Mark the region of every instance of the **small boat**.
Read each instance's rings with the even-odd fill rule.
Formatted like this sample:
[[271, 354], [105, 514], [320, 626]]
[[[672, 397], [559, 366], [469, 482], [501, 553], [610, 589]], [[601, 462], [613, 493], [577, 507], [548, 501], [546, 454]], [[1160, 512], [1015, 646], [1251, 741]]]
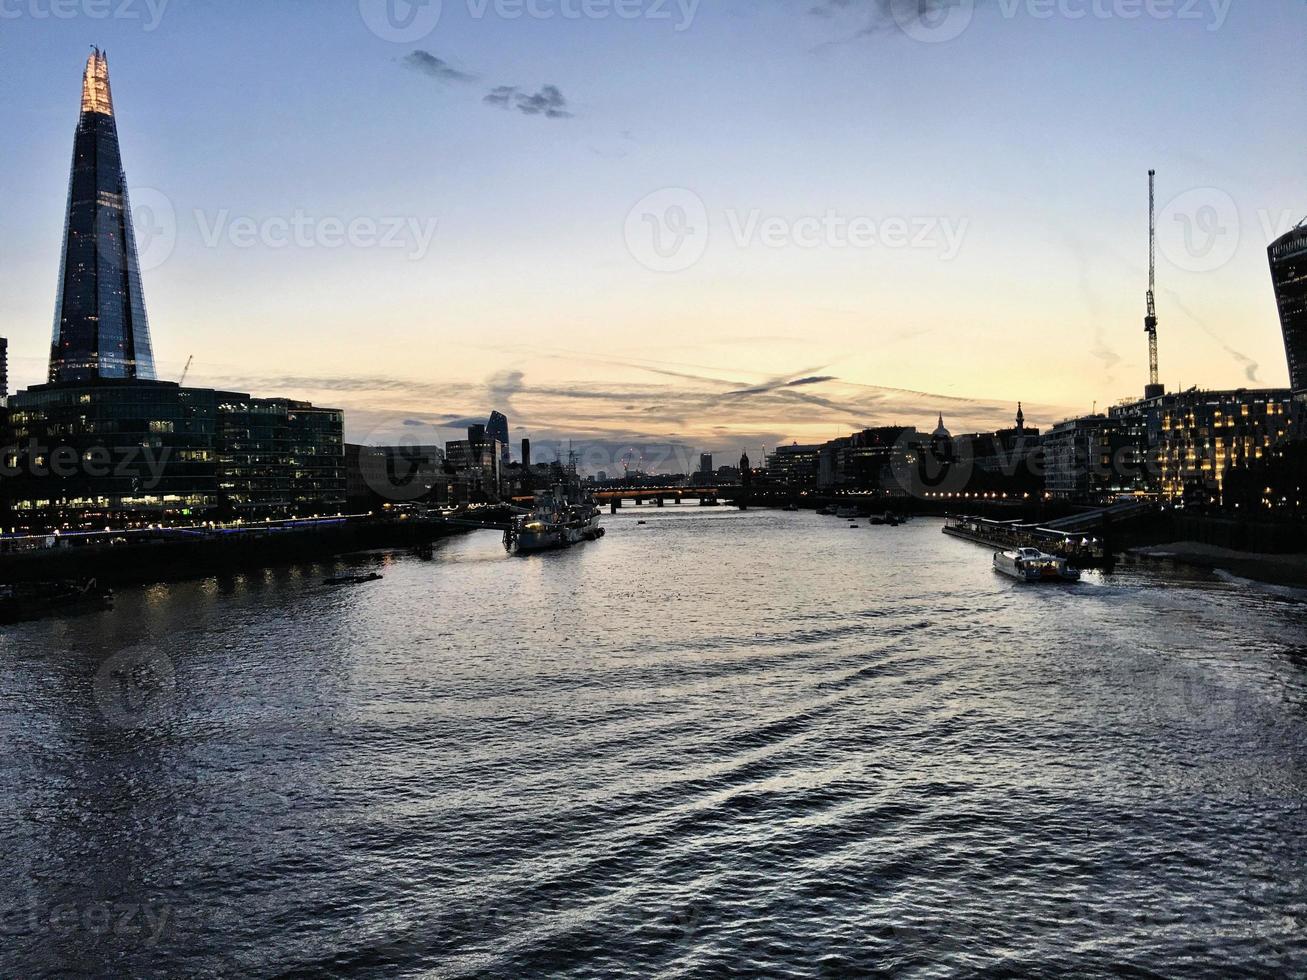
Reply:
[[851, 505], [845, 505], [838, 508], [835, 515], [840, 518], [852, 520], [858, 518], [858, 507]]
[[835, 512], [828, 506], [824, 506], [819, 508], [816, 513], [820, 516], [832, 516]]
[[37, 619], [61, 612], [83, 612], [112, 608], [113, 594], [111, 589], [99, 587], [95, 579], [67, 580], [0, 585], [0, 622], [11, 623]]
[[1069, 564], [1065, 558], [1042, 552], [1035, 548], [1025, 547], [1014, 551], [996, 552], [993, 559], [993, 566], [996, 571], [1025, 582], [1074, 582], [1080, 579], [1080, 572]]
[[800, 509], [798, 505], [794, 503], [788, 503], [781, 509], [785, 512], [798, 512]]
[[335, 577], [325, 579], [323, 585], [336, 586], [365, 584], [382, 580], [383, 576], [377, 573], [372, 573], [368, 575]]

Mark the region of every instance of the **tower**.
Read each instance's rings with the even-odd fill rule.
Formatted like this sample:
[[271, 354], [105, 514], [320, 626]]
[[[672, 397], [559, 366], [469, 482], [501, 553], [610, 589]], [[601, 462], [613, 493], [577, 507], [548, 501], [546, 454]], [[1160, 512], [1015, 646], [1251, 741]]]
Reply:
[[3, 405], [7, 400], [9, 391], [8, 386], [8, 362], [7, 339], [0, 336], [0, 405]]
[[507, 417], [499, 411], [492, 411], [486, 427], [487, 435], [496, 440], [499, 444], [502, 465], [507, 466], [511, 461], [511, 446], [509, 440], [509, 425]]
[[103, 378], [156, 379], [126, 181], [122, 165], [106, 56], [96, 48], [88, 60], [83, 81], [81, 108], [75, 135], [68, 192], [64, 238], [48, 379], [53, 383], [82, 382]]
[[1288, 362], [1291, 388], [1296, 392], [1307, 391], [1307, 218], [1297, 227], [1270, 245], [1268, 251], [1273, 282]]
[[1024, 433], [1025, 429], [1025, 418], [1022, 403], [1019, 402], [1018, 407], [1018, 411], [1016, 417], [1016, 431], [1019, 433]]

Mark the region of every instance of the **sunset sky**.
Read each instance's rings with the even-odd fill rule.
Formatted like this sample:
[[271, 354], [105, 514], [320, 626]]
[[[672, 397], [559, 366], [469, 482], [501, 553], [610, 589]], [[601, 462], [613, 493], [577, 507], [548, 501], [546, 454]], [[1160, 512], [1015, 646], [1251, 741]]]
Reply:
[[830, 438], [870, 424], [932, 425], [941, 411], [955, 432], [1009, 423], [1019, 398], [1036, 426], [1143, 392], [1147, 367], [1144, 314], [1148, 167], [1159, 170], [1161, 365], [1167, 387], [1281, 386], [1288, 382], [1264, 248], [1307, 212], [1307, 5], [1299, 0], [1205, 0], [1145, 5], [1127, 0], [992, 0], [906, 17], [909, 0], [590, 0], [590, 18], [579, 0], [535, 0], [535, 16], [510, 0], [451, 0], [418, 9], [385, 0], [81, 0], [56, 19], [49, 0], [5, 0], [0, 9], [0, 171], [5, 203], [0, 249], [0, 334], [10, 338], [12, 388], [44, 381], [80, 74], [91, 44], [107, 49], [160, 377], [176, 380], [193, 354], [189, 381], [345, 407], [350, 439], [445, 441], [458, 423], [502, 409], [520, 435], [620, 447], [682, 446], [728, 453]]

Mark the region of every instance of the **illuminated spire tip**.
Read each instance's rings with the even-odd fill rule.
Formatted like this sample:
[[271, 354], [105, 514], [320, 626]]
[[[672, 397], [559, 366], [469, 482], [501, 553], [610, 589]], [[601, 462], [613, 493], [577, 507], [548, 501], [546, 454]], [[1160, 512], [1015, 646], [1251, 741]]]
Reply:
[[110, 116], [114, 115], [109, 81], [107, 56], [96, 47], [88, 59], [84, 77], [82, 104], [82, 113], [98, 113]]

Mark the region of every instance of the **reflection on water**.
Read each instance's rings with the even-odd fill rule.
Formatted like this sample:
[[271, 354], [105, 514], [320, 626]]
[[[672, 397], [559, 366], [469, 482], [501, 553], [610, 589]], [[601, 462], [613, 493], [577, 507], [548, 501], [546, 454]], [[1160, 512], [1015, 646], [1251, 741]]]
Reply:
[[[0, 887], [0, 974], [262, 975], [297, 970], [349, 975], [816, 975], [881, 971], [943, 976], [983, 969], [1108, 975], [1127, 968], [1165, 973], [1300, 972], [1307, 966], [1307, 661], [1302, 598], [1149, 566], [1126, 566], [1073, 587], [1024, 587], [993, 574], [987, 550], [941, 536], [937, 522], [860, 530], [810, 514], [686, 509], [625, 511], [602, 542], [551, 555], [509, 559], [489, 532], [443, 543], [432, 562], [393, 554], [124, 592], [113, 612], [8, 628], [0, 639], [0, 824], [9, 872]], [[320, 581], [342, 567], [382, 571], [384, 582], [329, 588]]]

